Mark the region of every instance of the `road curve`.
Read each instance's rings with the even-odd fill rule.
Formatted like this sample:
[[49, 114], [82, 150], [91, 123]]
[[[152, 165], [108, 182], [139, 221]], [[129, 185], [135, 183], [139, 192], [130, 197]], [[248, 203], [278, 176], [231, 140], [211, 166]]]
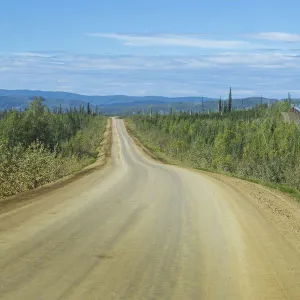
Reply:
[[214, 299], [296, 299], [300, 299], [300, 254], [247, 198], [234, 187], [216, 180], [209, 176], [173, 166], [162, 165], [145, 157], [127, 134], [122, 120], [113, 119], [113, 140], [112, 159], [103, 170], [97, 170], [61, 188], [39, 196], [27, 205], [0, 215], [0, 300], [49, 300], [70, 299], [75, 300], [146, 299]]

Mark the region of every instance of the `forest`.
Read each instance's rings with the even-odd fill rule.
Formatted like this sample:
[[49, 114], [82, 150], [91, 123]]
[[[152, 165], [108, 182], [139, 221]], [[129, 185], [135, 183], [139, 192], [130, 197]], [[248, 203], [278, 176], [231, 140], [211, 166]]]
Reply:
[[263, 104], [247, 110], [232, 110], [230, 101], [224, 105], [220, 100], [219, 111], [211, 113], [175, 112], [171, 109], [169, 114], [163, 115], [150, 111], [146, 114], [138, 113], [127, 118], [127, 127], [135, 135], [149, 148], [161, 156], [167, 157], [168, 161], [178, 162], [190, 167], [236, 175], [242, 178], [248, 178], [268, 183], [285, 185], [300, 190], [300, 130], [297, 123], [293, 122], [288, 123], [282, 122], [281, 113], [289, 111], [291, 103], [289, 99], [271, 105]]
[[43, 104], [44, 98], [35, 98], [30, 104], [28, 108], [24, 111], [12, 110], [0, 113], [0, 198], [9, 196], [23, 192], [54, 181], [79, 170], [96, 160], [108, 119], [90, 108], [88, 103], [86, 107], [82, 106], [78, 109], [65, 109], [59, 108], [51, 110]]

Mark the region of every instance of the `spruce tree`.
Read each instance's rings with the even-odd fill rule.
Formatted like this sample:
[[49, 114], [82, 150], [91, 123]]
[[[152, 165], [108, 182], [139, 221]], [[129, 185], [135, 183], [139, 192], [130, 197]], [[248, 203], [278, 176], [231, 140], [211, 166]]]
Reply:
[[232, 90], [230, 86], [230, 89], [228, 101], [228, 112], [231, 112], [232, 110]]
[[218, 105], [218, 110], [221, 115], [222, 112], [222, 102], [221, 97], [220, 97]]
[[88, 101], [87, 108], [87, 114], [90, 115], [91, 115], [91, 111], [90, 104]]

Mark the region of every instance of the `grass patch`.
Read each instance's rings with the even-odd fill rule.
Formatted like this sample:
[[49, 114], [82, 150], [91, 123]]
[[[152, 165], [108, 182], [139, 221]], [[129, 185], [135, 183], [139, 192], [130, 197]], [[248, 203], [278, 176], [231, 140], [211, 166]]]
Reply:
[[184, 163], [174, 159], [168, 156], [163, 152], [156, 146], [152, 144], [149, 140], [139, 134], [134, 130], [129, 121], [125, 120], [125, 125], [130, 135], [147, 150], [146, 153], [155, 159], [166, 164], [175, 165], [192, 168], [196, 170], [199, 170], [212, 173], [224, 175], [243, 180], [261, 185], [271, 189], [276, 190], [288, 194], [293, 197], [296, 201], [300, 203], [300, 192], [296, 189], [290, 186], [283, 184], [277, 184], [264, 181], [260, 179], [242, 176], [233, 173], [225, 172], [218, 170], [206, 168], [196, 168], [192, 166], [184, 164]]

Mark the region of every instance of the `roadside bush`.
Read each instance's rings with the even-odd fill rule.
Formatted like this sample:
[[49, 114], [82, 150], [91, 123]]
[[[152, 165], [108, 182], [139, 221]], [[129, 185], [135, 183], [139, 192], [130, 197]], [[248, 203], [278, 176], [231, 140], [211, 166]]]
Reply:
[[62, 177], [75, 172], [94, 161], [97, 157], [99, 151], [99, 147], [102, 140], [106, 125], [106, 118], [102, 116], [89, 114], [82, 109], [55, 113], [43, 106], [41, 99], [36, 99], [25, 112], [10, 111], [4, 114], [4, 118], [0, 120], [0, 198], [9, 196], [33, 189], [40, 186], [54, 181]]
[[289, 185], [300, 190], [300, 127], [295, 123], [282, 123], [280, 116], [281, 112], [289, 109], [289, 101], [277, 102], [269, 107], [264, 105], [245, 111], [234, 111], [222, 114], [218, 113], [205, 114], [171, 113], [167, 115], [152, 114], [151, 116], [139, 114], [128, 118], [128, 126], [136, 133], [166, 155], [191, 167], [202, 168], [235, 174], [245, 177], [262, 180], [271, 183]]

